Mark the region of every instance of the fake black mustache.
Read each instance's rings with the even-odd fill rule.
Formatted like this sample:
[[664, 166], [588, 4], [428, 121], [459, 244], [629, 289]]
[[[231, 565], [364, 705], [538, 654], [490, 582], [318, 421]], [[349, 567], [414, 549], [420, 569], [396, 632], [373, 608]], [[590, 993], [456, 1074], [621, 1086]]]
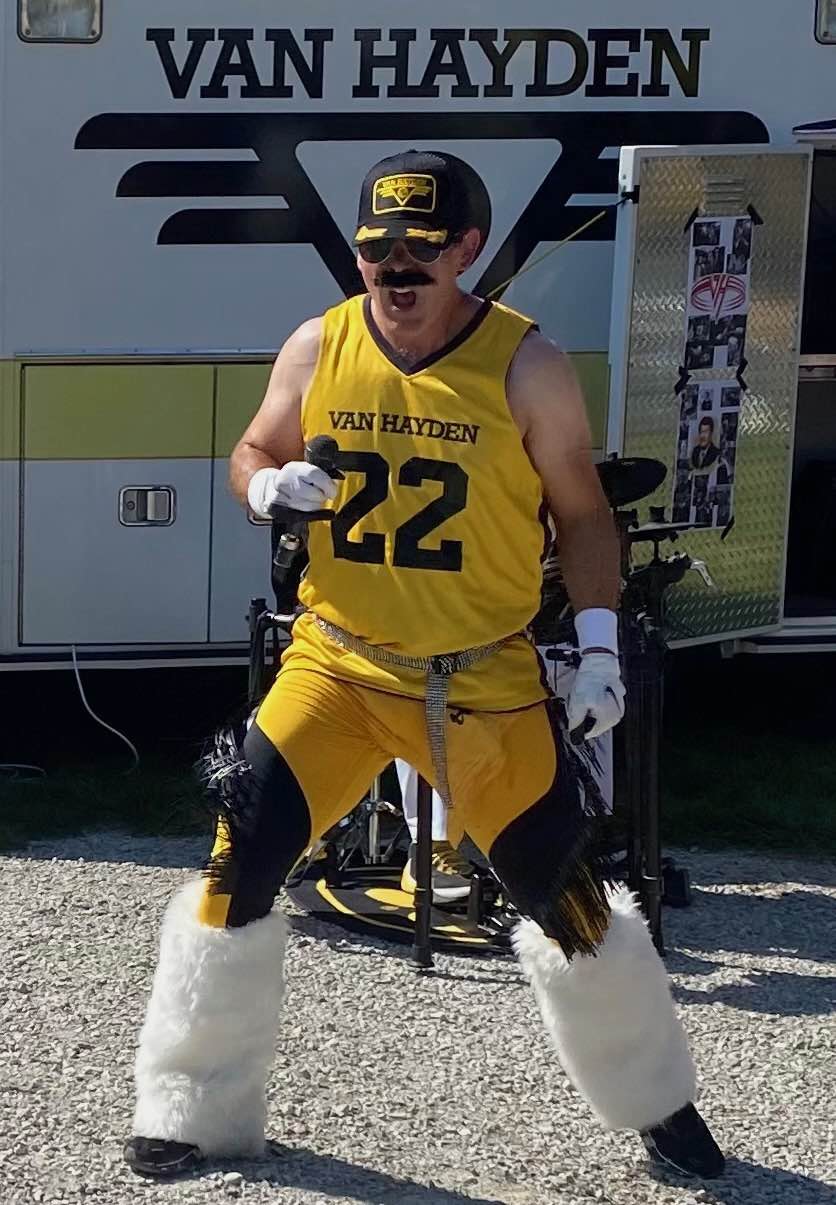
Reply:
[[396, 272], [385, 270], [374, 277], [374, 284], [379, 287], [386, 288], [411, 288], [432, 285], [436, 282], [427, 274], [417, 271]]

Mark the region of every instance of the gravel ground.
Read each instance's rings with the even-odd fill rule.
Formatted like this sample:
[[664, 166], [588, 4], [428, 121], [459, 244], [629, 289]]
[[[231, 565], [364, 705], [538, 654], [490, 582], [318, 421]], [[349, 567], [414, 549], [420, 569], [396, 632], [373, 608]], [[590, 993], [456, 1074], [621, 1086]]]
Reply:
[[528, 990], [512, 960], [438, 956], [435, 977], [416, 977], [401, 950], [296, 916], [288, 960], [288, 998], [269, 1093], [269, 1128], [278, 1148], [264, 1161], [212, 1165], [200, 1176], [166, 1185], [136, 1179], [121, 1163], [120, 1150], [131, 1121], [133, 1050], [155, 964], [159, 923], [167, 898], [203, 856], [203, 842], [97, 835], [30, 846], [22, 855], [0, 859], [0, 959], [5, 981], [0, 989], [0, 1202], [18, 1205], [40, 1202], [202, 1202], [232, 1198], [289, 1205], [456, 1205], [566, 1205], [597, 1200], [617, 1205], [691, 1205], [698, 1202], [798, 1205], [836, 1203], [836, 1065], [833, 1008], [836, 989], [836, 875], [830, 863], [747, 853], [680, 852], [696, 886], [694, 907], [665, 913], [669, 969], [701, 1072], [701, 1106], [729, 1157], [727, 1175], [703, 1186], [651, 1175], [635, 1135], [603, 1133], [569, 1085], [551, 1052]]

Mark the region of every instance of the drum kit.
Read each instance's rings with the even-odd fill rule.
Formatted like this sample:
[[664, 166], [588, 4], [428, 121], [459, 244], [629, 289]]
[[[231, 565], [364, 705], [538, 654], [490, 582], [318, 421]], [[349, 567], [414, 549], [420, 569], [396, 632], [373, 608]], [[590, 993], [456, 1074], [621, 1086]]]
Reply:
[[[622, 742], [624, 771], [616, 795], [616, 809], [626, 828], [626, 853], [616, 871], [639, 898], [658, 952], [664, 954], [661, 905], [685, 906], [691, 901], [687, 870], [662, 857], [660, 838], [660, 747], [665, 644], [665, 594], [690, 571], [698, 572], [707, 586], [713, 586], [705, 564], [681, 551], [662, 557], [661, 545], [674, 542], [692, 525], [666, 521], [663, 507], [650, 506], [648, 522], [640, 523], [635, 504], [657, 491], [666, 476], [666, 466], [655, 459], [609, 457], [597, 469], [619, 533], [623, 587], [619, 615], [620, 637], [627, 702], [624, 720], [616, 731]], [[320, 918], [363, 933], [412, 944], [415, 964], [422, 970], [432, 966], [431, 946], [465, 952], [492, 952], [507, 948], [517, 913], [487, 861], [466, 840], [461, 850], [474, 863], [469, 897], [455, 905], [433, 906], [431, 893], [430, 786], [419, 777], [417, 883], [414, 898], [399, 887], [410, 838], [400, 808], [388, 799], [386, 773], [347, 817], [309, 849], [288, 880], [286, 890], [295, 903]], [[273, 610], [262, 597], [250, 603], [249, 704], [255, 709], [269, 687], [298, 613], [297, 586], [306, 562], [305, 534], [308, 522], [331, 517], [332, 511], [304, 514], [277, 508], [271, 526]], [[563, 640], [571, 629], [571, 608], [559, 571], [559, 560], [547, 566], [544, 595], [551, 638]], [[305, 458], [336, 474], [337, 445], [324, 435], [309, 444]], [[650, 548], [650, 558], [636, 556], [640, 548]]]

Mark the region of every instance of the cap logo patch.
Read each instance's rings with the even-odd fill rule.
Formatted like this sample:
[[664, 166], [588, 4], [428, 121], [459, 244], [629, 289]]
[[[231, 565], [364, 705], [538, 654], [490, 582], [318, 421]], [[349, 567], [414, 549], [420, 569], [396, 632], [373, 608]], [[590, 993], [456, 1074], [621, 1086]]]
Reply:
[[430, 174], [402, 174], [383, 177], [376, 180], [373, 189], [373, 214], [380, 214], [407, 211], [425, 213], [433, 213], [436, 207], [436, 179]]

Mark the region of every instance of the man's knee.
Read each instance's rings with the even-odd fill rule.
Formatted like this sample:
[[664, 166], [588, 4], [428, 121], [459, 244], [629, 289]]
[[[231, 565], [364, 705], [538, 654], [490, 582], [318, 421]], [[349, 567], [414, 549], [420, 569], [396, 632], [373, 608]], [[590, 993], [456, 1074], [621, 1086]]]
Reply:
[[207, 787], [219, 806], [215, 846], [204, 873], [208, 883], [204, 910], [217, 924], [219, 915], [226, 927], [239, 927], [268, 913], [285, 878], [311, 840], [311, 823], [308, 805], [300, 785], [285, 759], [256, 724], [252, 724], [240, 749], [229, 738], [207, 767]]

